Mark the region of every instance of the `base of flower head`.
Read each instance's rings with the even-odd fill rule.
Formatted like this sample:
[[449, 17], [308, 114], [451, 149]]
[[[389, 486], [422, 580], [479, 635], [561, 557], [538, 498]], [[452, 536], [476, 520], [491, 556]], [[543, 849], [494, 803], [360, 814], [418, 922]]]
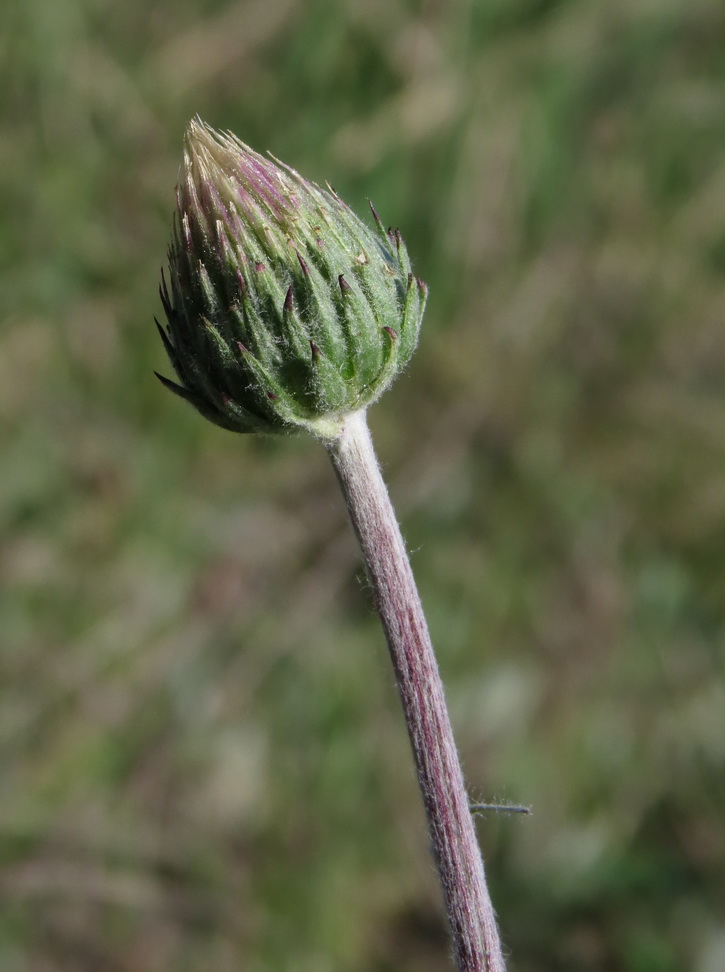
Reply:
[[308, 420], [301, 424], [299, 428], [302, 428], [319, 440], [323, 442], [332, 442], [339, 438], [346, 424], [351, 417], [359, 414], [365, 415], [365, 408], [357, 412], [347, 412], [334, 415], [327, 415]]

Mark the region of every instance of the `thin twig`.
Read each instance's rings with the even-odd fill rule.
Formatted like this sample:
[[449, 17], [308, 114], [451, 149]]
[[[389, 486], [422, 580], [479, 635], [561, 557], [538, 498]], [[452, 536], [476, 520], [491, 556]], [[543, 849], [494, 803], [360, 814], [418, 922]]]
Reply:
[[493, 804], [487, 803], [470, 803], [469, 808], [471, 813], [477, 815], [489, 812], [493, 812], [505, 814], [515, 814], [530, 815], [532, 811], [530, 807], [522, 805]]
[[494, 913], [485, 879], [483, 864], [433, 648], [402, 536], [376, 458], [363, 411], [347, 416], [338, 438], [326, 442], [360, 545], [388, 643], [414, 755], [419, 782], [427, 812], [432, 848], [439, 871], [458, 972], [504, 972], [505, 967]]

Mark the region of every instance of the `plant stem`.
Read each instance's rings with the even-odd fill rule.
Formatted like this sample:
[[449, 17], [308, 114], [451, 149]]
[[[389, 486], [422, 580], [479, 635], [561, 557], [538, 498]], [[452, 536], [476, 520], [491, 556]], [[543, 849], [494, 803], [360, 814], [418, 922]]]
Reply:
[[494, 912], [486, 884], [482, 860], [432, 644], [406, 550], [373, 447], [364, 411], [346, 416], [339, 436], [326, 442], [362, 552], [387, 640], [415, 759], [418, 778], [428, 818], [430, 836], [442, 886], [458, 972], [501, 972], [505, 969]]

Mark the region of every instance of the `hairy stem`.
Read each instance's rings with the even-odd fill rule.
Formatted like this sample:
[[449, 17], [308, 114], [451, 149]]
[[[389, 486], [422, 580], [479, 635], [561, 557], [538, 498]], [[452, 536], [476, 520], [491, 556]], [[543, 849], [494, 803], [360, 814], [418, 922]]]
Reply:
[[362, 552], [389, 647], [427, 815], [432, 846], [441, 882], [458, 972], [501, 972], [505, 969], [495, 916], [486, 884], [482, 860], [432, 644], [402, 536], [377, 462], [364, 411], [346, 417], [340, 435], [326, 444], [343, 491], [346, 503]]

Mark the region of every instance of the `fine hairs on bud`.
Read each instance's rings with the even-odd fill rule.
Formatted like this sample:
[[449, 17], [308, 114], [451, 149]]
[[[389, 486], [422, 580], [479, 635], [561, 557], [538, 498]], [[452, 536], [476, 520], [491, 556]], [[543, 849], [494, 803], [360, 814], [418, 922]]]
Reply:
[[498, 933], [472, 817], [490, 807], [469, 803], [432, 644], [405, 547], [375, 455], [365, 412], [405, 367], [415, 347], [427, 297], [427, 286], [415, 276], [399, 229], [387, 231], [371, 203], [372, 228], [361, 221], [329, 186], [324, 190], [279, 161], [259, 155], [230, 133], [218, 133], [196, 118], [186, 132], [167, 278], [162, 276], [161, 298], [168, 325], [158, 328], [177, 380], [159, 376], [163, 384], [214, 423], [235, 432], [287, 433], [305, 430], [323, 442], [334, 467], [361, 550], [390, 653], [428, 821], [431, 848], [438, 870], [455, 963], [460, 972], [504, 972]]

